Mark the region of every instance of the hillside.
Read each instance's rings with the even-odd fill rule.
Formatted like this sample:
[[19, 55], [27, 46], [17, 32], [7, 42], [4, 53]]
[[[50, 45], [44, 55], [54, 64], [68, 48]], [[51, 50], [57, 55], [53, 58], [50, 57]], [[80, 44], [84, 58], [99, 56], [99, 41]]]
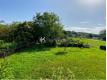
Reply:
[[30, 80], [31, 79], [40, 79], [40, 78], [44, 79], [49, 78], [55, 79], [57, 80], [59, 77], [59, 79], [63, 78], [70, 79], [70, 78], [77, 79], [97, 79], [95, 80], [101, 79], [105, 79], [106, 69], [106, 56], [105, 51], [99, 49], [100, 44], [101, 45], [105, 45], [105, 42], [103, 41], [87, 39], [82, 40], [86, 43], [89, 43], [91, 46], [91, 48], [81, 48], [67, 47], [66, 52], [65, 54], [56, 54], [64, 51], [64, 47], [61, 47], [47, 48], [43, 46], [36, 48], [38, 47], [29, 48], [31, 49], [26, 49], [20, 52], [18, 52], [12, 55], [7, 57], [6, 59], [11, 67], [13, 71], [15, 78], [21, 78]]

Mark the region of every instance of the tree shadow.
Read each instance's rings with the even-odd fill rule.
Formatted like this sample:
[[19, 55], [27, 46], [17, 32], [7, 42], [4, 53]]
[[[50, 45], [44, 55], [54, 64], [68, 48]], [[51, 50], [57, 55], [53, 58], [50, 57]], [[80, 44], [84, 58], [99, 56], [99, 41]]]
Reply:
[[64, 55], [68, 53], [65, 51], [61, 51], [59, 52], [58, 52], [54, 55]]
[[48, 51], [51, 50], [49, 49], [53, 47], [49, 47], [48, 47], [44, 45], [35, 45], [37, 46], [32, 46], [21, 50], [16, 52], [16, 54], [19, 54], [25, 52], [31, 52], [31, 53], [35, 51], [36, 52]]
[[0, 54], [0, 58], [4, 58], [11, 55], [16, 54], [18, 55], [25, 52], [31, 52], [29, 53], [36, 52], [48, 51], [53, 47], [48, 47], [44, 45], [36, 45], [34, 46], [30, 46], [26, 48], [22, 48], [16, 51], [13, 50], [12, 52], [10, 51], [11, 52], [7, 51], [9, 52], [4, 51], [1, 53]]

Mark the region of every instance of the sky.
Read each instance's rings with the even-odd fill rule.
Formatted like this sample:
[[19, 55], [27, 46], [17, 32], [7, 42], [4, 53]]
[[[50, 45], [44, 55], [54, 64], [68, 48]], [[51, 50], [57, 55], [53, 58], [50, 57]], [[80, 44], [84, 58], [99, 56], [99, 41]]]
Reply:
[[49, 12], [53, 12], [59, 16], [61, 22], [64, 26], [64, 28], [65, 30], [81, 32], [85, 32], [98, 34], [101, 30], [105, 29], [106, 25], [106, 0], [0, 0], [0, 20], [4, 20], [6, 24], [7, 23], [10, 23], [16, 21], [28, 21], [32, 20], [33, 16], [36, 15], [37, 12], [43, 12], [47, 11]]

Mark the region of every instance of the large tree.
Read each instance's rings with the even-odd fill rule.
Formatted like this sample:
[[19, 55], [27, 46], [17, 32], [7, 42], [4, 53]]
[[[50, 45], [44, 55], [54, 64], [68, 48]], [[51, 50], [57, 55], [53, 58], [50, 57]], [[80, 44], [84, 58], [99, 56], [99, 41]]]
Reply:
[[47, 12], [42, 13], [44, 14], [37, 13], [36, 16], [33, 17], [33, 25], [34, 23], [33, 27], [35, 30], [35, 32], [36, 36], [41, 37], [46, 37], [46, 39], [52, 39], [50, 38], [54, 39], [59, 38], [63, 36], [63, 27], [60, 22], [59, 19], [59, 18], [56, 14]]
[[17, 23], [13, 24], [15, 26], [11, 26], [10, 32], [10, 36], [8, 37], [11, 37], [11, 41], [14, 41], [17, 45], [18, 49], [19, 48], [29, 47], [33, 42], [34, 44], [33, 30], [31, 27], [31, 23], [29, 22], [22, 22], [24, 23], [20, 23], [16, 24]]

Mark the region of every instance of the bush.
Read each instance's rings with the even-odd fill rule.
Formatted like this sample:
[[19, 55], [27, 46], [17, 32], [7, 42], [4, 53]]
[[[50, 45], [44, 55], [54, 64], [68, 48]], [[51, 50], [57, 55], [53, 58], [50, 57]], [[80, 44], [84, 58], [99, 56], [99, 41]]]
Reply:
[[101, 51], [102, 50], [106, 50], [106, 46], [100, 46]]
[[86, 48], [90, 48], [90, 45], [88, 44], [84, 44], [83, 47]]
[[57, 42], [54, 40], [53, 39], [52, 46], [57, 46]]
[[52, 47], [58, 46], [56, 40], [48, 40], [45, 44], [45, 46]]
[[8, 53], [7, 49], [3, 49], [1, 50], [0, 51], [0, 57], [5, 58], [6, 57]]
[[90, 45], [89, 44], [85, 44], [81, 39], [70, 39], [72, 38], [69, 39], [69, 38], [65, 40], [67, 41], [63, 42], [63, 40], [59, 46], [62, 47], [73, 47], [86, 48], [90, 48]]
[[[0, 57], [2, 57], [2, 58], [15, 52], [16, 47], [16, 43], [13, 42], [9, 43], [5, 42], [1, 42], [0, 45], [1, 43], [0, 48]], [[5, 53], [5, 54], [4, 55], [4, 53]]]

